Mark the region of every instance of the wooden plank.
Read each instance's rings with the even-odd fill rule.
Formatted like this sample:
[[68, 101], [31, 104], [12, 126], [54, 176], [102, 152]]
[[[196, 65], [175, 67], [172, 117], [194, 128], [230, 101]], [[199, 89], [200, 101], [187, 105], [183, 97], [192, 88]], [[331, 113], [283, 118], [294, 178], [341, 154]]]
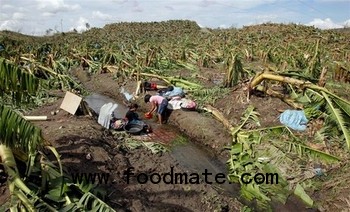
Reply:
[[82, 100], [82, 97], [76, 95], [68, 91], [67, 91], [65, 96], [60, 107], [62, 109], [68, 112], [73, 115], [75, 114]]
[[33, 121], [43, 121], [47, 120], [47, 116], [23, 116], [26, 120]]

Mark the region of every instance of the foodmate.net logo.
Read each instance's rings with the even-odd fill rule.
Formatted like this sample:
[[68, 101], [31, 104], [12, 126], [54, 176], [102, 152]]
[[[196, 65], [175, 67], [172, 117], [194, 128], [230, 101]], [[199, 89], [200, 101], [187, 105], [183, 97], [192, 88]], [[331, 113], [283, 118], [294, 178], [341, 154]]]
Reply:
[[[163, 173], [159, 173], [155, 172], [150, 174], [139, 172], [136, 175], [134, 167], [130, 167], [124, 172], [124, 176], [126, 177], [126, 181], [129, 185], [131, 177], [132, 178], [136, 179], [137, 182], [141, 184], [145, 184], [149, 182], [155, 184], [161, 183], [162, 182], [166, 184], [199, 184], [204, 177], [204, 182], [208, 184], [212, 184], [214, 183], [218, 184], [222, 184], [226, 183], [227, 178], [224, 173], [218, 173], [214, 175], [206, 169], [201, 173], [189, 173], [185, 172], [181, 173], [174, 172], [174, 167], [170, 167], [170, 172]], [[278, 184], [278, 179], [279, 177], [277, 173], [264, 173], [266, 174], [258, 173], [254, 175], [248, 173], [244, 173], [241, 177], [241, 181], [245, 184], [249, 184], [253, 182], [257, 184]], [[209, 176], [213, 177], [214, 180], [210, 180]]]
[[[148, 183], [157, 184], [161, 183], [168, 184], [200, 184], [203, 178], [205, 184], [225, 184], [228, 180], [224, 173], [218, 173], [214, 174], [210, 172], [206, 169], [201, 173], [174, 172], [174, 167], [170, 166], [170, 172], [160, 173], [155, 172], [151, 173], [135, 172], [135, 167], [130, 167], [124, 171], [124, 176], [128, 185], [132, 179], [135, 183], [135, 179], [139, 184], [144, 184]], [[241, 182], [245, 184], [249, 184], [254, 182], [257, 184], [278, 184], [278, 180], [279, 176], [278, 173], [257, 173], [253, 175], [249, 173], [243, 173], [240, 178]], [[72, 173], [71, 175], [73, 182], [78, 183], [86, 182], [93, 184], [108, 184], [110, 177], [110, 173]]]

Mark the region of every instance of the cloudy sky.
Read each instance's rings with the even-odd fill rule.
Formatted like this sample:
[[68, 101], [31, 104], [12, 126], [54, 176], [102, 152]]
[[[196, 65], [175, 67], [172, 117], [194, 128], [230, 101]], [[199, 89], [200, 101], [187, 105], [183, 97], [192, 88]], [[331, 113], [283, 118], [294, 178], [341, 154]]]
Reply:
[[278, 23], [292, 23], [310, 25], [323, 29], [332, 28], [342, 28], [346, 26], [350, 27], [350, 0], [94, 0], [0, 0], [0, 30], [9, 30], [31, 35], [45, 35], [49, 30], [53, 32], [70, 31], [74, 29], [81, 31], [86, 30], [86, 26], [95, 27], [99, 28], [109, 23], [124, 22], [140, 22], [159, 21], [179, 19], [184, 19], [196, 21], [202, 27], [216, 28], [239, 27], [269, 22]]

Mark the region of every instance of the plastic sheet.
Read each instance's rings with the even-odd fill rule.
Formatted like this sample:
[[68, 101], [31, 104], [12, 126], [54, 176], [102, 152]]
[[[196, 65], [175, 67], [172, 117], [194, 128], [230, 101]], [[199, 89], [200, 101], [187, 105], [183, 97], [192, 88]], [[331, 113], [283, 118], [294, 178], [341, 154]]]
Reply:
[[98, 123], [104, 127], [108, 129], [110, 128], [110, 121], [113, 117], [113, 111], [119, 106], [116, 104], [110, 103], [106, 103], [108, 104], [105, 104], [101, 107], [98, 119]]
[[308, 120], [305, 115], [304, 111], [300, 110], [286, 110], [281, 114], [279, 118], [281, 123], [289, 127], [294, 130], [303, 131], [305, 130], [307, 126], [306, 125], [308, 122]]

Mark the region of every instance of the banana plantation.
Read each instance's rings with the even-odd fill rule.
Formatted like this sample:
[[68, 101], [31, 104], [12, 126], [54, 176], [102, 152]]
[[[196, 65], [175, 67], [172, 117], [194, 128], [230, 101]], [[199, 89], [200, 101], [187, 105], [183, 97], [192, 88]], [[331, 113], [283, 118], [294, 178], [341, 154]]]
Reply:
[[[163, 22], [109, 24], [102, 28], [92, 28], [82, 33], [70, 32], [40, 37], [29, 36], [7, 31], [0, 32], [0, 169], [1, 211], [297, 211], [340, 211], [350, 207], [349, 191], [350, 105], [350, 29], [332, 30], [323, 30], [295, 24], [264, 24], [234, 29], [216, 29], [200, 28], [194, 21], [174, 20]], [[172, 166], [179, 172], [189, 171], [172, 156], [172, 145], [136, 141], [124, 132], [113, 132], [100, 128], [95, 117], [71, 115], [63, 111], [57, 111], [65, 93], [69, 91], [83, 97], [93, 93], [99, 93], [117, 100], [124, 98], [119, 91], [121, 87], [131, 88], [130, 93], [143, 81], [153, 81], [183, 88], [189, 97], [197, 103], [197, 111], [173, 111], [167, 126], [178, 129], [178, 137], [174, 143], [194, 143], [223, 161], [226, 180], [231, 183], [223, 189], [203, 182], [197, 185], [137, 184], [126, 183], [123, 172], [129, 167], [151, 174], [168, 172]], [[281, 114], [287, 110], [303, 112], [308, 120], [304, 130], [296, 130], [280, 121]], [[89, 182], [76, 182], [70, 173], [110, 173], [108, 185], [100, 185]], [[245, 176], [258, 174], [278, 174], [278, 183], [273, 184], [253, 182], [247, 184]], [[25, 115], [47, 115], [50, 119], [42, 122], [26, 120]], [[148, 106], [143, 103], [143, 93], [136, 93], [134, 101], [141, 105], [140, 111], [147, 112]], [[204, 164], [204, 159], [193, 156], [193, 163]]]

